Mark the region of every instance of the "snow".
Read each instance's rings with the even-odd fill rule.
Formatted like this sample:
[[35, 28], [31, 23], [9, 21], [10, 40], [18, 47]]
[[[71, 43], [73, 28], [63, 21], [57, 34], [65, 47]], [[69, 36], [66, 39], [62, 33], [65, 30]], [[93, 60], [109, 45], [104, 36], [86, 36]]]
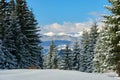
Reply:
[[115, 19], [116, 19], [120, 18], [120, 15], [116, 15], [116, 16], [111, 17]]
[[108, 76], [104, 74], [88, 73], [81, 72], [77, 71], [57, 70], [33, 70], [22, 69], [18, 70], [1, 70], [0, 73], [0, 80], [119, 80], [119, 79], [109, 76]]

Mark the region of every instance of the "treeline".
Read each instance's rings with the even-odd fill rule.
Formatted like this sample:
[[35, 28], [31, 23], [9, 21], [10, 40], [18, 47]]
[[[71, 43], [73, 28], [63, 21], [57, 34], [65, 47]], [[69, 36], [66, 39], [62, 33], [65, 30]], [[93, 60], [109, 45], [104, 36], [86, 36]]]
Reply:
[[44, 68], [51, 69], [56, 69], [71, 70], [76, 70], [84, 72], [93, 72], [94, 68], [93, 70], [93, 63], [94, 53], [95, 55], [94, 50], [98, 34], [97, 24], [95, 22], [94, 25], [92, 27], [90, 32], [86, 31], [88, 30], [83, 31], [83, 33], [81, 41], [75, 41], [71, 49], [69, 46], [70, 45], [66, 45], [65, 49], [58, 50], [56, 46], [55, 45], [54, 41], [51, 41], [51, 43], [48, 54], [46, 56], [45, 54], [44, 61], [45, 59], [44, 64]]
[[0, 0], [0, 69], [19, 69], [34, 67], [38, 68], [42, 68], [42, 58], [41, 51], [42, 47], [39, 44], [41, 43], [40, 38], [40, 34], [37, 32], [41, 30], [37, 27], [37, 21], [35, 19], [33, 12], [27, 7], [27, 3], [26, 0], [11, 0], [8, 2], [5, 0]]
[[[49, 51], [48, 55], [46, 56], [45, 57], [45, 64], [44, 62], [45, 68], [52, 69], [54, 69], [59, 68], [57, 69], [72, 70], [77, 70], [85, 72], [97, 72], [101, 73], [106, 72], [110, 70], [116, 71], [120, 77], [120, 1], [118, 0], [108, 0], [111, 5], [112, 6], [106, 6], [106, 7], [111, 13], [111, 15], [105, 15], [104, 18], [106, 20], [102, 21], [105, 23], [104, 29], [103, 27], [102, 30], [98, 30], [96, 22], [91, 28], [90, 31], [84, 30], [83, 33], [81, 41], [79, 41], [80, 43], [79, 45], [77, 41], [75, 44], [75, 47], [73, 47], [73, 50], [69, 49], [68, 45], [67, 47], [66, 45], [66, 49], [63, 50], [64, 54], [63, 55], [59, 55], [56, 50], [54, 42], [52, 41]], [[81, 47], [78, 47], [79, 46]]]

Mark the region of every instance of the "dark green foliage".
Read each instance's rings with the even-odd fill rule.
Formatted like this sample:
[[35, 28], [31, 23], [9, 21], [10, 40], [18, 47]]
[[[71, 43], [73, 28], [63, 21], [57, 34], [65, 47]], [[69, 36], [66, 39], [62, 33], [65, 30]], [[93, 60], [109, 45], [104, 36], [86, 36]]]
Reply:
[[13, 48], [12, 41], [8, 41], [10, 40], [11, 37], [12, 39], [12, 32], [10, 31], [11, 27], [10, 20], [10, 12], [8, 3], [4, 0], [1, 0], [0, 3], [0, 57], [1, 55], [0, 64], [0, 69], [8, 69], [17, 68], [16, 57], [12, 55], [11, 51], [13, 51]]
[[45, 65], [47, 69], [57, 69], [58, 67], [58, 63], [57, 54], [57, 50], [53, 40], [52, 39], [50, 46], [48, 54], [46, 56], [45, 61]]
[[[110, 4], [111, 2], [111, 6], [107, 6], [106, 8], [112, 13], [112, 15], [106, 16], [104, 16], [106, 19], [105, 23], [109, 26], [111, 35], [112, 35], [111, 40], [111, 42], [113, 46], [111, 52], [110, 50], [110, 55], [111, 55], [113, 56], [109, 57], [111, 61], [111, 65], [112, 64], [117, 67], [119, 65], [120, 59], [120, 46], [118, 45], [120, 41], [120, 21], [119, 23], [120, 19], [120, 1], [118, 0], [108, 0], [109, 2]], [[120, 69], [116, 68], [114, 69], [118, 72], [120, 72]], [[120, 73], [118, 73], [119, 75], [120, 77]]]
[[98, 34], [97, 24], [95, 23], [94, 23], [91, 28], [89, 34], [88, 31], [84, 31], [82, 37], [81, 44], [82, 48], [81, 46], [80, 60], [80, 71], [92, 73], [90, 72], [93, 72], [94, 68], [93, 70], [93, 65], [94, 53], [95, 55], [94, 51], [97, 38]]
[[[40, 31], [38, 27], [37, 26], [37, 21], [36, 21], [34, 16], [32, 12], [32, 11], [29, 10], [27, 6], [26, 0], [16, 0], [16, 3], [14, 0], [10, 0], [10, 2], [6, 2], [5, 0], [1, 0], [0, 3], [0, 39], [2, 43], [1, 47], [5, 53], [11, 54], [9, 55], [11, 56], [15, 56], [11, 58], [15, 58], [13, 59], [17, 60], [17, 66], [14, 67], [17, 68], [28, 68], [32, 66], [33, 68], [33, 66], [38, 68], [42, 68], [42, 61], [43, 63], [42, 56], [42, 51], [41, 53], [42, 48], [39, 44], [41, 43], [39, 34], [37, 33]], [[9, 59], [8, 56], [5, 58]], [[4, 52], [3, 53], [5, 56]], [[3, 47], [5, 48], [2, 48]]]
[[89, 39], [89, 43], [88, 54], [88, 58], [87, 63], [88, 61], [87, 65], [88, 65], [86, 72], [91, 72], [89, 73], [93, 72], [93, 68], [94, 70], [93, 65], [93, 61], [95, 53], [94, 51], [97, 39], [98, 35], [97, 23], [94, 23], [91, 28], [90, 30]]
[[112, 48], [111, 39], [112, 36], [108, 27], [104, 27], [99, 33], [98, 40], [97, 38], [96, 46], [94, 50], [94, 54], [95, 52], [94, 57], [94, 72], [103, 73], [103, 72], [107, 72], [107, 71], [112, 69], [113, 67], [109, 59], [109, 57], [112, 55], [109, 55]]
[[80, 66], [79, 68], [80, 64], [80, 49], [78, 41], [77, 40], [74, 44], [72, 54], [73, 57], [72, 62], [72, 69], [75, 70], [79, 70]]
[[71, 48], [70, 50], [68, 45], [65, 46], [67, 47], [63, 50], [62, 50], [64, 54], [59, 56], [59, 68], [61, 69], [68, 70], [72, 70], [72, 64], [73, 66], [72, 61], [72, 56], [73, 58], [72, 53]]
[[87, 63], [88, 56], [89, 42], [89, 35], [88, 31], [84, 30], [82, 36], [81, 43], [81, 47], [80, 60], [80, 71], [85, 72], [87, 70], [87, 66], [89, 65], [87, 65], [88, 61]]
[[[27, 4], [25, 0], [16, 0], [17, 4], [16, 5], [16, 9], [17, 15], [19, 19], [19, 23], [21, 27], [20, 28], [23, 36], [23, 40], [22, 41], [24, 45], [24, 49], [21, 51], [25, 50], [25, 53], [21, 52], [27, 57], [27, 55], [30, 56], [28, 62], [29, 60], [28, 64], [29, 62], [29, 66], [34, 66], [42, 68], [42, 56], [41, 51], [42, 47], [38, 45], [41, 43], [41, 42], [39, 38], [41, 37], [39, 35], [41, 34], [37, 34], [39, 33], [37, 32], [41, 30], [38, 30], [37, 25], [37, 21], [36, 21], [32, 12], [33, 11], [31, 11], [28, 9]], [[27, 49], [27, 53], [26, 51]]]

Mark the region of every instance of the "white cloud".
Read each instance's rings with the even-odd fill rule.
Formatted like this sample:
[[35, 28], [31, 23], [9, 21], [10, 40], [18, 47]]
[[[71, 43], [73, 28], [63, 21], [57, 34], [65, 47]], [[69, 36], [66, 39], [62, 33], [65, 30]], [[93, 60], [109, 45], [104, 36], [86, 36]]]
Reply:
[[65, 35], [69, 35], [63, 32], [59, 32], [61, 33], [56, 34], [60, 36]]
[[55, 23], [48, 25], [43, 26], [41, 27], [42, 31], [41, 29], [42, 33], [54, 32], [52, 33], [76, 33], [80, 32], [84, 29], [87, 29], [91, 27], [92, 23], [93, 22], [87, 22], [79, 23], [75, 23], [65, 22], [62, 24]]
[[[42, 34], [49, 36], [60, 35], [58, 36], [67, 35], [77, 37], [82, 35], [82, 31], [85, 29], [89, 31], [91, 26], [93, 25], [93, 21], [89, 20], [91, 21], [86, 22], [82, 22], [76, 23], [65, 22], [62, 24], [55, 23], [48, 25], [42, 26], [41, 28]], [[97, 27], [101, 28], [105, 25], [104, 24], [100, 22], [96, 24], [99, 26]]]
[[52, 36], [56, 35], [52, 32], [47, 32], [49, 33], [44, 33], [44, 35], [48, 36]]

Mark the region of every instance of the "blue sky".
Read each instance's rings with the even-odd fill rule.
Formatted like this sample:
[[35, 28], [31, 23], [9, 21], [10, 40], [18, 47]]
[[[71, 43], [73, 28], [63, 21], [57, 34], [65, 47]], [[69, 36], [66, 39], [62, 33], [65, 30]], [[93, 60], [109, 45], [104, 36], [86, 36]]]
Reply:
[[108, 4], [107, 0], [27, 0], [29, 8], [32, 8], [36, 18], [37, 19], [39, 24], [42, 25], [52, 24], [54, 23], [63, 24], [65, 22], [70, 22], [74, 23], [81, 22], [85, 22], [90, 19], [94, 19], [101, 16], [101, 14], [105, 14], [109, 12], [104, 8], [104, 5], [108, 5]]

